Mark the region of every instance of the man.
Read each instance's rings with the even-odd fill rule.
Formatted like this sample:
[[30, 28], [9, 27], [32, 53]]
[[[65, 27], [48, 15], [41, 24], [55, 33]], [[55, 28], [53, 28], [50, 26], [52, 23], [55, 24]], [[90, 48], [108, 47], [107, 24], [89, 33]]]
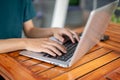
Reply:
[[[69, 37], [73, 43], [75, 42], [73, 36], [78, 40], [80, 40], [79, 39], [76, 33], [68, 29], [60, 28], [38, 28], [34, 27], [34, 26], [31, 19], [35, 16], [35, 14], [32, 3], [32, 0], [1, 0], [0, 5], [0, 53], [10, 52], [13, 51], [26, 49], [27, 50], [38, 52], [44, 52], [48, 53], [53, 56], [60, 55], [58, 56], [62, 55], [60, 51], [63, 51], [61, 52], [66, 53], [66, 50], [64, 46], [56, 42], [49, 39], [49, 37], [53, 36], [59, 40], [59, 41], [64, 42], [63, 34]], [[29, 38], [21, 38], [22, 29], [25, 33], [25, 35]]]

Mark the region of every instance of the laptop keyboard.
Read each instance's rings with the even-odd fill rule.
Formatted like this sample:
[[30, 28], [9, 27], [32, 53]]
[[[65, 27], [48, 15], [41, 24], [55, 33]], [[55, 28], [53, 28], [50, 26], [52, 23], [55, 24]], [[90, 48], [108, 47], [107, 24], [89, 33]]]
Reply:
[[72, 57], [78, 43], [79, 42], [73, 43], [69, 40], [67, 41], [63, 44], [66, 48], [67, 49], [67, 53], [63, 53], [62, 56], [58, 56], [54, 57], [48, 54], [44, 53], [41, 53], [44, 54], [45, 57], [47, 57], [60, 60], [65, 61], [66, 61]]

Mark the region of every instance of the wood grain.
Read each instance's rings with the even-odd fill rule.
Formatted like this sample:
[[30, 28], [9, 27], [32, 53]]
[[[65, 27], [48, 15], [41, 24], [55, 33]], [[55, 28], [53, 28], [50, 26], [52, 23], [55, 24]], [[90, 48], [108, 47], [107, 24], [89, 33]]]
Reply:
[[75, 68], [75, 69], [65, 73], [51, 80], [73, 80], [77, 78], [78, 77], [83, 76], [88, 73], [98, 68], [99, 67], [100, 67], [112, 61], [113, 60], [118, 59], [116, 58], [120, 58], [120, 54], [116, 54], [112, 52], [104, 56], [99, 58], [100, 59], [94, 60], [88, 63], [83, 65], [80, 67]]
[[[93, 48], [77, 62], [71, 67], [67, 68], [62, 68], [58, 66], [46, 63], [45, 62], [34, 59], [20, 55], [19, 52], [21, 51], [9, 52], [11, 53], [0, 54], [0, 75], [2, 75], [5, 79], [6, 80], [120, 80], [120, 41], [120, 24], [112, 24], [114, 23], [110, 24], [105, 33], [105, 34], [110, 36], [110, 39], [106, 41], [101, 42], [98, 44]], [[83, 31], [83, 27], [82, 29], [78, 28], [78, 29], [74, 30], [79, 33]]]
[[[120, 57], [119, 59], [117, 59], [113, 61], [108, 64], [105, 65], [101, 67], [86, 75], [82, 77], [80, 77], [76, 80], [98, 80], [103, 76], [104, 76], [117, 68], [120, 67], [119, 65], [118, 65], [120, 61]], [[114, 65], [114, 66], [113, 67], [113, 65]], [[93, 77], [93, 75], [94, 75], [94, 76]]]
[[[1, 72], [4, 72], [10, 79], [15, 80], [36, 80], [35, 76], [34, 78], [33, 75], [33, 74], [25, 68], [22, 66], [16, 61], [10, 57], [6, 54], [1, 54], [0, 57], [1, 57], [0, 60], [0, 66], [1, 64], [0, 69], [4, 71]], [[2, 68], [3, 66], [4, 68], [5, 69]], [[20, 78], [19, 76], [20, 74]]]
[[[69, 68], [62, 68], [57, 66], [57, 67], [49, 69], [50, 70], [44, 71], [44, 72], [39, 74], [39, 75], [43, 75], [42, 76], [47, 74], [49, 76], [45, 76], [45, 77], [50, 78], [50, 79], [55, 77], [56, 76], [63, 74], [63, 73], [71, 70], [84, 64], [89, 62], [90, 61], [91, 61], [100, 57], [104, 55], [109, 53], [110, 51], [111, 53], [111, 50], [102, 48], [96, 51], [95, 49], [95, 52], [90, 53], [85, 56], [79, 61], [71, 67]], [[53, 74], [50, 74], [51, 73]]]
[[106, 75], [99, 79], [100, 80], [106, 79], [109, 80], [107, 79], [112, 80], [120, 80], [120, 67], [112, 71]]

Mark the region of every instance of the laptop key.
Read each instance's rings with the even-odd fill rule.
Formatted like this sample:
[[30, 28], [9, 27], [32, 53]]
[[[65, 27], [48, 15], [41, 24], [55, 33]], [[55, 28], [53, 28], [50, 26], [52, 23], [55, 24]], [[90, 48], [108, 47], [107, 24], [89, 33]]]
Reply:
[[72, 57], [77, 45], [77, 43], [72, 46], [68, 48], [67, 49], [67, 53], [63, 53], [63, 55], [61, 56], [57, 56], [56, 59], [64, 61], [66, 61]]
[[76, 42], [77, 43], [72, 43], [70, 40], [68, 41], [67, 42], [63, 44], [67, 49], [67, 53], [62, 53], [63, 55], [62, 56], [58, 56], [54, 57], [49, 54], [42, 52], [43, 56], [46, 57], [55, 59], [63, 61], [66, 61], [72, 57], [78, 43]]

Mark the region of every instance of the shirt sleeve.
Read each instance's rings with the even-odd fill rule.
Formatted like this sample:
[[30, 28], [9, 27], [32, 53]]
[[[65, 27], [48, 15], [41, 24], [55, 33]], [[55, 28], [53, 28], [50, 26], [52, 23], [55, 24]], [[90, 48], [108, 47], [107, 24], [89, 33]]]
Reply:
[[32, 0], [26, 0], [25, 8], [24, 11], [24, 15], [23, 22], [25, 22], [31, 19], [36, 16], [35, 8], [33, 6]]

